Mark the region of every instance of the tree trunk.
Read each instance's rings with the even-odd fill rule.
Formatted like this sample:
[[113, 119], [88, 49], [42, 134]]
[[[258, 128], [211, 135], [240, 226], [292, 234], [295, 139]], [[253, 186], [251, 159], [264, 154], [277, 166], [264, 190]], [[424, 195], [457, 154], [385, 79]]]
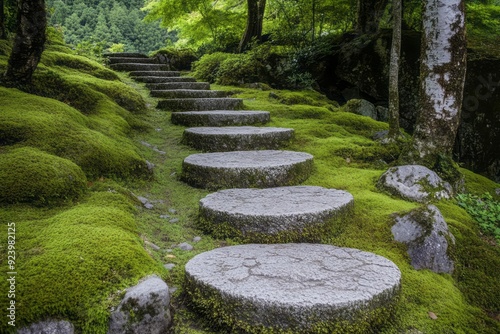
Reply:
[[0, 0], [0, 39], [6, 39], [7, 37], [5, 21], [4, 0]]
[[45, 0], [19, 0], [18, 4], [17, 25], [17, 29], [13, 47], [8, 63], [5, 79], [6, 83], [17, 85], [30, 83], [33, 74], [40, 60], [43, 50], [46, 38], [45, 33], [47, 22], [45, 4]]
[[392, 0], [393, 12], [393, 30], [391, 50], [389, 74], [389, 127], [388, 140], [394, 140], [398, 138], [400, 133], [399, 126], [399, 87], [398, 89], [399, 79], [400, 56], [401, 50], [401, 27], [402, 13], [401, 0]]
[[383, 15], [386, 6], [389, 0], [358, 0], [357, 26], [356, 29], [359, 32], [363, 34], [369, 34], [378, 32], [380, 20]]
[[240, 53], [244, 51], [253, 38], [259, 40], [261, 39], [263, 22], [266, 0], [247, 0], [248, 9], [246, 29], [240, 42], [238, 50]]
[[453, 146], [459, 123], [466, 69], [466, 44], [464, 10], [464, 0], [425, 0], [423, 14], [423, 26], [421, 51], [420, 86], [420, 111], [412, 141], [412, 146], [409, 153], [411, 160], [431, 167], [443, 157], [451, 157]]

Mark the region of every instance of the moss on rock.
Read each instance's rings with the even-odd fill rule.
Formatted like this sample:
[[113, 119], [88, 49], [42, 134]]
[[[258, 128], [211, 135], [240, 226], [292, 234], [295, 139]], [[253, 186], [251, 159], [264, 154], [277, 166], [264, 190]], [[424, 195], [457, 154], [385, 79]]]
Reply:
[[86, 178], [81, 168], [69, 160], [45, 153], [37, 149], [28, 147], [17, 148], [0, 154], [0, 202], [5, 203], [14, 203], [25, 202], [32, 203], [36, 205], [45, 205], [74, 200], [79, 198], [86, 190]]

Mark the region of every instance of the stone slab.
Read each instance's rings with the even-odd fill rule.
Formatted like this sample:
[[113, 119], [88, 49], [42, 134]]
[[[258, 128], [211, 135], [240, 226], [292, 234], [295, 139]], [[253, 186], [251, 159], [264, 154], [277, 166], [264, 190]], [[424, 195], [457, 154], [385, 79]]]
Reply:
[[289, 128], [264, 127], [242, 126], [234, 127], [199, 127], [189, 128], [184, 131], [182, 142], [196, 149], [206, 152], [221, 152], [251, 150], [268, 150], [281, 148], [290, 142], [294, 135], [294, 130]]
[[228, 188], [261, 188], [296, 185], [306, 180], [312, 172], [313, 164], [313, 156], [307, 153], [289, 151], [264, 150], [260, 151], [241, 151], [194, 154], [187, 157], [183, 163], [182, 180], [195, 187], [210, 189], [214, 190]]
[[200, 200], [199, 214], [201, 223], [210, 232], [217, 231], [219, 227], [226, 225], [235, 230], [235, 235], [228, 235], [224, 237], [243, 237], [246, 241], [249, 237], [256, 242], [260, 242], [260, 235], [276, 235], [280, 233], [297, 232], [291, 235], [299, 241], [303, 239], [302, 233], [305, 229], [317, 227], [329, 222], [334, 218], [341, 217], [349, 212], [353, 206], [354, 200], [352, 195], [345, 191], [314, 186], [293, 186], [262, 189], [229, 189], [210, 194]]
[[159, 83], [180, 82], [196, 82], [196, 79], [192, 77], [178, 76], [171, 77], [161, 76], [136, 76], [135, 75], [134, 80], [145, 83]]
[[168, 65], [159, 64], [155, 64], [133, 63], [118, 63], [116, 64], [110, 64], [110, 66], [113, 70], [122, 71], [166, 71], [169, 69]]
[[177, 125], [192, 126], [228, 126], [264, 124], [270, 122], [270, 113], [266, 111], [247, 111], [217, 110], [212, 111], [193, 111], [172, 113], [171, 118], [172, 123]]
[[110, 64], [127, 63], [132, 63], [151, 64], [157, 64], [156, 60], [152, 58], [146, 58], [138, 57], [140, 58], [126, 57], [109, 57], [109, 62]]
[[152, 70], [150, 71], [133, 71], [129, 73], [132, 77], [143, 76], [147, 76], [166, 77], [177, 77], [181, 75], [181, 71], [156, 71]]
[[105, 53], [104, 52], [103, 57], [109, 57], [107, 58], [116, 57], [120, 57], [139, 58], [148, 58], [148, 56], [144, 54], [140, 53], [126, 52], [120, 52], [116, 53]]
[[171, 111], [186, 111], [209, 110], [218, 110], [222, 109], [229, 110], [235, 110], [243, 108], [243, 100], [236, 98], [184, 98], [180, 99], [170, 99], [160, 100], [157, 105], [158, 110], [159, 109]]
[[204, 90], [209, 90], [210, 88], [210, 84], [205, 82], [172, 82], [170, 83], [166, 83], [146, 84], [147, 88], [151, 90], [164, 90], [181, 89]]
[[169, 99], [178, 98], [211, 98], [226, 97], [231, 94], [225, 91], [209, 90], [180, 89], [175, 89], [173, 90], [155, 90], [151, 91], [151, 96], [156, 97]]
[[383, 257], [355, 249], [316, 244], [289, 244], [258, 245], [251, 244], [219, 248], [196, 256], [185, 265], [186, 289], [194, 304], [201, 308], [209, 317], [217, 317], [217, 321], [225, 322], [235, 333], [242, 328], [258, 329], [253, 332], [281, 333], [366, 333], [389, 317], [392, 304], [400, 289], [401, 273], [394, 263]]

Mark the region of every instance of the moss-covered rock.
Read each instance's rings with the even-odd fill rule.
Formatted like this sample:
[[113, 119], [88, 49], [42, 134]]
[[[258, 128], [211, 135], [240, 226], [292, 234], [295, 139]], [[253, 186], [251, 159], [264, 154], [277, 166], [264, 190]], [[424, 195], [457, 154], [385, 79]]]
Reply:
[[14, 149], [0, 154], [0, 203], [16, 203], [23, 202], [32, 203], [36, 205], [44, 205], [73, 200], [78, 199], [86, 190], [86, 178], [81, 168], [69, 160], [45, 153], [37, 149], [28, 147]]

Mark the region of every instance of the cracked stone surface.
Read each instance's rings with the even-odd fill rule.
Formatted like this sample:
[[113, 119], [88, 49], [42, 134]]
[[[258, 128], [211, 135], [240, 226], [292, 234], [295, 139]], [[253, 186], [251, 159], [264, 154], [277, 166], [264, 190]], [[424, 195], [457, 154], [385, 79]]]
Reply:
[[400, 286], [401, 274], [396, 265], [384, 257], [350, 248], [341, 248], [329, 245], [311, 244], [301, 244], [277, 244], [265, 245], [251, 244], [219, 248], [196, 256], [187, 263], [185, 269], [189, 289], [204, 289], [219, 296], [224, 304], [228, 306], [225, 310], [231, 318], [243, 321], [253, 326], [263, 326], [284, 329], [306, 330], [316, 323], [355, 319], [356, 312], [366, 312], [386, 305], [397, 295]]
[[229, 151], [277, 149], [285, 145], [293, 138], [294, 130], [289, 128], [263, 127], [238, 126], [234, 127], [201, 127], [189, 128], [184, 131], [183, 138], [184, 143], [199, 150], [207, 152], [225, 152]]
[[207, 223], [217, 225], [223, 223], [228, 223], [237, 228], [244, 234], [250, 232], [273, 234], [283, 231], [299, 230], [312, 225], [324, 223], [338, 214], [352, 208], [354, 201], [353, 196], [345, 191], [314, 186], [292, 186], [290, 187], [282, 187], [262, 189], [229, 189], [210, 194], [200, 201], [200, 215]]
[[32, 324], [28, 327], [23, 327], [16, 332], [19, 334], [75, 334], [74, 325], [67, 321], [48, 320]]
[[158, 103], [157, 108], [172, 111], [189, 111], [212, 110], [218, 110], [222, 109], [229, 110], [235, 110], [243, 108], [243, 100], [236, 98], [179, 98], [177, 99], [170, 99], [160, 100]]
[[421, 202], [426, 202], [433, 199], [448, 199], [452, 196], [453, 190], [450, 184], [444, 181], [433, 171], [424, 166], [416, 165], [405, 165], [391, 168], [381, 176], [378, 182], [378, 187], [386, 190], [393, 194], [412, 201]]
[[307, 153], [290, 151], [266, 150], [259, 151], [241, 151], [195, 154], [188, 156], [183, 163], [183, 169], [182, 180], [193, 186], [210, 189], [237, 188], [259, 188], [295, 185], [307, 179], [312, 171], [313, 163], [313, 156]]
[[192, 126], [226, 126], [247, 125], [264, 124], [270, 121], [270, 113], [266, 111], [247, 111], [217, 110], [212, 111], [193, 111], [172, 113], [171, 118], [172, 123], [177, 125]]

